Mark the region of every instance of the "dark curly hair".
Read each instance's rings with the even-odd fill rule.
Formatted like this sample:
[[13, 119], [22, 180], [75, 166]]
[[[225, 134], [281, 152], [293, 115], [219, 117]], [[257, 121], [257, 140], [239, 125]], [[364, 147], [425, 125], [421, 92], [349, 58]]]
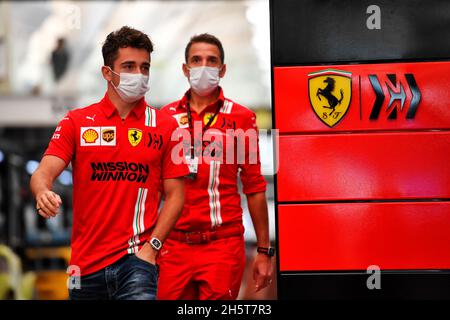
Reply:
[[153, 52], [153, 43], [146, 34], [138, 30], [131, 28], [127, 26], [123, 26], [121, 29], [111, 32], [107, 37], [102, 47], [102, 52], [104, 63], [104, 65], [108, 66], [112, 68], [115, 60], [117, 59], [119, 48], [130, 47], [140, 49], [144, 49], [149, 52], [149, 54]]

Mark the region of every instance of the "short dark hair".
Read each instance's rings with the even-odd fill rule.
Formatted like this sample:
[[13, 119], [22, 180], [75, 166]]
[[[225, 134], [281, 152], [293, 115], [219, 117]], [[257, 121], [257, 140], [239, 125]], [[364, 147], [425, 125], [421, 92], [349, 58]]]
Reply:
[[112, 68], [115, 60], [117, 59], [119, 48], [130, 47], [140, 49], [144, 49], [149, 52], [149, 54], [153, 52], [153, 44], [149, 37], [144, 33], [138, 30], [131, 28], [127, 26], [123, 26], [121, 29], [111, 32], [107, 37], [102, 47], [102, 52], [104, 63], [104, 65], [108, 66]]
[[191, 47], [194, 43], [206, 43], [214, 45], [219, 49], [221, 62], [223, 65], [224, 61], [224, 50], [221, 41], [216, 37], [212, 35], [207, 33], [205, 33], [198, 35], [194, 35], [190, 40], [185, 49], [185, 56], [186, 64], [188, 61], [188, 57], [189, 51]]

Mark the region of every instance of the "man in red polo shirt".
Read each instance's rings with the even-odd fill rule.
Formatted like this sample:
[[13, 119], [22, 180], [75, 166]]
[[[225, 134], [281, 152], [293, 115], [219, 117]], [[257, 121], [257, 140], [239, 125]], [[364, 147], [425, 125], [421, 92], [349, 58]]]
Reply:
[[[72, 278], [77, 285], [69, 289], [70, 299], [155, 299], [158, 271], [155, 262], [156, 254], [181, 213], [184, 193], [184, 177], [188, 172], [186, 165], [174, 163], [171, 159], [172, 150], [176, 144], [171, 139], [172, 132], [179, 126], [173, 118], [147, 105], [144, 99], [148, 86], [150, 56], [154, 46], [146, 34], [128, 27], [124, 27], [109, 34], [102, 48], [104, 63], [102, 74], [107, 83], [107, 92], [101, 101], [87, 107], [71, 111], [59, 123], [38, 168], [31, 178], [30, 184], [37, 203], [37, 212], [47, 219], [55, 216], [61, 203], [60, 197], [52, 191], [53, 182], [70, 162], [73, 170], [73, 222], [71, 270], [78, 270], [81, 276], [80, 282]], [[162, 179], [165, 196], [165, 203], [158, 218], [158, 184]]]
[[[185, 186], [185, 202], [183, 212], [174, 229], [169, 236], [158, 256], [158, 262], [161, 268], [157, 295], [158, 299], [237, 299], [245, 265], [245, 245], [243, 235], [242, 211], [237, 178], [240, 175], [257, 238], [258, 252], [254, 265], [253, 274], [257, 291], [270, 284], [272, 275], [271, 258], [274, 250], [270, 246], [268, 226], [268, 214], [265, 194], [266, 182], [261, 174], [255, 113], [245, 107], [225, 97], [222, 89], [218, 86], [219, 80], [225, 75], [224, 52], [221, 42], [214, 36], [207, 34], [192, 37], [185, 50], [186, 62], [183, 66], [183, 71], [191, 86], [182, 99], [166, 106], [161, 110], [177, 119], [179, 126], [190, 132], [184, 135], [183, 147], [190, 169], [190, 174]], [[239, 152], [239, 145], [232, 142], [239, 140], [233, 133], [238, 131], [250, 133], [245, 142], [244, 154]], [[246, 161], [236, 161], [241, 156]], [[254, 139], [250, 139], [252, 132]]]

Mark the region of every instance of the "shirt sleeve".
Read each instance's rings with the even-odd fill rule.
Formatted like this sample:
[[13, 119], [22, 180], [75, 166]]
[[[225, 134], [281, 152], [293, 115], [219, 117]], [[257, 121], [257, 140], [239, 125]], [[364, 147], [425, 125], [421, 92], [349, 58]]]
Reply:
[[[183, 153], [182, 137], [175, 139], [171, 139], [174, 132], [178, 129], [178, 125], [175, 119], [171, 118], [170, 125], [171, 128], [167, 137], [168, 144], [163, 155], [162, 160], [162, 179], [168, 179], [172, 178], [183, 177], [189, 174], [189, 170], [187, 165], [184, 160]], [[173, 152], [173, 158], [171, 157]]]
[[59, 123], [56, 128], [50, 141], [48, 147], [43, 155], [51, 155], [56, 156], [62, 159], [68, 166], [71, 161], [74, 155], [75, 151], [75, 126], [72, 118], [69, 112]]
[[240, 169], [240, 176], [243, 187], [243, 192], [245, 195], [260, 192], [265, 192], [267, 183], [261, 173], [261, 168], [259, 148], [259, 134], [256, 122], [256, 116], [253, 112], [244, 120], [243, 131], [251, 130], [254, 131], [252, 140], [252, 134], [248, 134], [245, 138], [245, 159], [244, 163], [239, 165]]

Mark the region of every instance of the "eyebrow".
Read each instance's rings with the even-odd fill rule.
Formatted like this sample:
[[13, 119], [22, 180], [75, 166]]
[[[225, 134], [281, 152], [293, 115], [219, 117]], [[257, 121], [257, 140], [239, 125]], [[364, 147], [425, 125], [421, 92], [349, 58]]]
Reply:
[[[135, 65], [136, 63], [136, 61], [125, 61], [120, 64], [122, 65]], [[144, 62], [143, 65], [148, 66], [150, 66], [150, 63], [148, 62]]]
[[134, 61], [125, 61], [121, 63], [121, 65], [132, 64], [136, 64], [136, 62]]
[[[219, 60], [220, 58], [220, 57], [213, 55], [209, 55], [205, 58], [208, 59], [215, 59]], [[190, 59], [199, 58], [201, 58], [201, 56], [199, 55], [194, 55], [190, 57]]]

